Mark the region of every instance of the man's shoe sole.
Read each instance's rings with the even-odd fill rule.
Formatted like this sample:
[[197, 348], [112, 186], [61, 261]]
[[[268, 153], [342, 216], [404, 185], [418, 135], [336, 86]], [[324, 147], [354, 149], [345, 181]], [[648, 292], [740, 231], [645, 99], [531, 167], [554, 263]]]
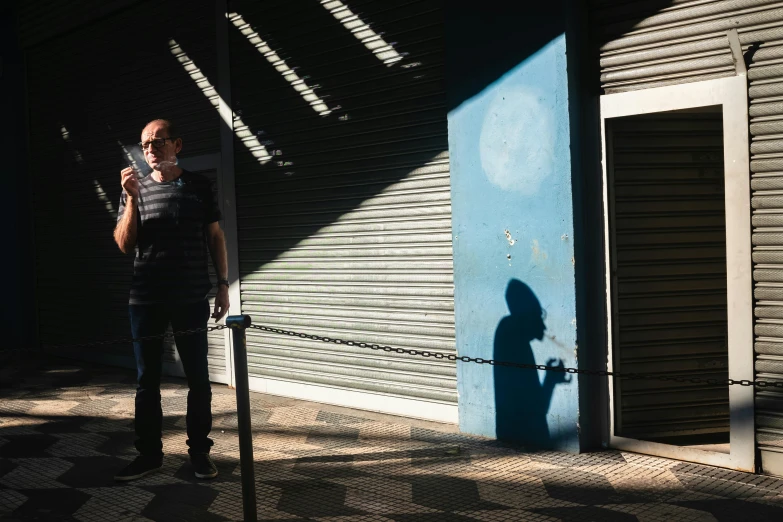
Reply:
[[218, 472], [217, 469], [214, 473], [208, 474], [203, 474], [196, 472], [194, 473], [197, 478], [202, 479], [212, 479], [218, 476]]
[[162, 466], [160, 467], [151, 469], [136, 475], [128, 476], [114, 476], [115, 481], [119, 481], [123, 482], [135, 480], [143, 477], [152, 473], [157, 472], [161, 470]]

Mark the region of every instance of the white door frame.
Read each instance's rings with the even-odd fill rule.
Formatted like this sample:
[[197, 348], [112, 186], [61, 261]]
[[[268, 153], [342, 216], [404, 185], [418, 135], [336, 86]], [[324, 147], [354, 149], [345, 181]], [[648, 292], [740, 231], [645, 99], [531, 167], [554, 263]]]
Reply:
[[[220, 133], [220, 165], [219, 186], [222, 197], [225, 241], [227, 246], [230, 311], [228, 315], [242, 315], [241, 301], [238, 234], [234, 158], [234, 114], [232, 108], [230, 61], [228, 27], [229, 22], [227, 16], [228, 11], [227, 0], [215, 0], [216, 46], [218, 67], [217, 84]], [[227, 378], [229, 386], [234, 387], [236, 382], [233, 349], [230, 330], [225, 329], [226, 348]]]
[[[613, 346], [613, 278], [610, 227], [609, 183], [612, 178], [607, 156], [606, 120], [620, 117], [711, 106], [722, 105], [725, 185], [726, 241], [729, 377], [736, 380], [754, 378], [753, 353], [753, 300], [749, 155], [748, 89], [746, 75], [600, 96], [602, 148], [606, 287], [608, 331], [608, 369], [613, 370], [614, 353]], [[729, 386], [730, 418], [730, 454], [713, 452], [616, 436], [614, 423], [615, 403], [613, 378], [609, 379], [609, 446], [618, 449], [752, 472], [755, 467], [754, 401], [753, 387]]]

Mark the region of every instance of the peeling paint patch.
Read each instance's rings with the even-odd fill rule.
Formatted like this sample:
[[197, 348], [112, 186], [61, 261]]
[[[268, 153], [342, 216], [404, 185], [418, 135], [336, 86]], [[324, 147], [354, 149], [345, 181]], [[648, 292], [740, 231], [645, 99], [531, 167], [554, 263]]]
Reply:
[[516, 240], [512, 238], [510, 231], [507, 229], [504, 231], [506, 239], [509, 243], [510, 246], [513, 246], [516, 242]]
[[487, 108], [478, 142], [481, 166], [488, 181], [503, 190], [516, 192], [526, 196], [537, 195], [545, 179], [555, 172], [556, 145], [558, 141], [558, 124], [551, 106], [557, 104], [556, 94], [539, 90], [530, 85], [517, 85], [502, 83], [496, 90], [496, 94]]
[[535, 261], [542, 261], [547, 259], [548, 257], [547, 253], [542, 250], [539, 244], [538, 240], [533, 240], [531, 244], [532, 255]]

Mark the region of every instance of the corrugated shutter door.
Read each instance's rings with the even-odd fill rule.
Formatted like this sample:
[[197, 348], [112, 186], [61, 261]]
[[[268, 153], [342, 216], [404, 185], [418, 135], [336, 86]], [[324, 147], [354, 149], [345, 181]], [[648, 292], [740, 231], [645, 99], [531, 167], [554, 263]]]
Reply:
[[[762, 43], [754, 54], [748, 71], [750, 100], [751, 168], [754, 279], [756, 283], [754, 295], [756, 299], [755, 351], [756, 355], [755, 369], [757, 378], [772, 381], [783, 381], [783, 236], [783, 143], [783, 62], [783, 42]], [[761, 449], [778, 453], [778, 462], [783, 463], [783, 414], [783, 391], [756, 390], [756, 411], [757, 443]], [[783, 32], [783, 13], [777, 19], [778, 31]], [[783, 465], [777, 465], [777, 473], [783, 473]]]
[[[261, 324], [322, 335], [447, 354], [455, 352], [449, 168], [443, 72], [443, 18], [440, 2], [313, 2], [303, 5], [280, 2], [233, 2], [231, 21], [232, 86], [239, 136], [235, 149], [240, 246], [242, 310]], [[247, 336], [251, 376], [283, 382], [308, 384], [457, 406], [455, 363], [252, 332]], [[421, 410], [411, 416], [429, 416]]]
[[[590, 25], [595, 28], [594, 41], [600, 50], [601, 80], [604, 93], [608, 93], [723, 77], [735, 74], [726, 36], [727, 29], [736, 28], [749, 66], [750, 115], [753, 227], [755, 297], [757, 301], [755, 333], [756, 378], [783, 382], [783, 2], [769, 0], [728, 0], [717, 2], [670, 0], [663, 2], [634, 2], [593, 0]], [[756, 396], [757, 442], [761, 450], [783, 452], [783, 392], [757, 389]]]
[[[41, 343], [48, 346], [126, 337], [130, 334], [127, 305], [133, 259], [120, 253], [112, 238], [120, 194], [119, 171], [129, 163], [126, 151], [131, 153], [145, 122], [157, 117], [168, 117], [178, 124], [185, 140], [184, 155], [201, 155], [219, 151], [218, 113], [172, 50], [170, 39], [175, 40], [208, 77], [215, 78], [215, 13], [213, 2], [145, 2], [27, 50], [30, 150], [30, 170], [33, 179], [38, 307]], [[75, 357], [128, 365], [133, 353], [129, 345], [110, 345], [68, 352]], [[149, 12], [155, 12], [155, 21], [169, 31], [147, 31]], [[125, 31], [145, 38], [117, 36]]]
[[91, 22], [129, 6], [140, 3], [140, 0], [80, 0], [76, 2], [64, 2], [60, 0], [17, 0], [19, 25], [20, 41], [23, 47], [28, 47], [65, 33], [73, 29]]
[[[616, 267], [615, 366], [621, 372], [656, 373], [672, 376], [726, 379], [728, 363], [726, 285], [726, 250], [721, 113], [661, 115], [612, 120], [614, 251]], [[640, 380], [616, 380], [616, 435], [654, 441], [676, 436], [725, 433], [728, 442], [729, 420], [729, 399], [727, 386]]]
[[751, 44], [783, 39], [783, 3], [773, 0], [727, 0], [715, 2], [705, 2], [701, 0], [668, 0], [627, 2], [622, 0], [593, 0], [590, 18], [594, 42], [600, 50], [601, 83], [604, 93], [620, 92], [732, 76], [736, 74], [726, 35], [727, 30], [736, 29], [745, 50]]

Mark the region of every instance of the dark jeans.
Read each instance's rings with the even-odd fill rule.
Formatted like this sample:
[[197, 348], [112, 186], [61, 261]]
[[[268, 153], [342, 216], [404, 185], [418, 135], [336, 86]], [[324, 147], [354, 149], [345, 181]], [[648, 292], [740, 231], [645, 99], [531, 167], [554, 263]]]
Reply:
[[[206, 300], [195, 303], [181, 303], [146, 305], [129, 305], [132, 334], [135, 338], [163, 334], [170, 322], [174, 332], [177, 349], [186, 375], [189, 389], [187, 400], [187, 414], [186, 418], [189, 453], [208, 453], [214, 442], [208, 437], [212, 426], [211, 399], [212, 395], [207, 362], [208, 340], [206, 332], [187, 335], [176, 335], [180, 331], [206, 327], [210, 313], [209, 304]], [[160, 385], [162, 369], [163, 340], [159, 338], [134, 343], [138, 384], [135, 402], [135, 414], [136, 448], [143, 456], [162, 456], [162, 415]]]

